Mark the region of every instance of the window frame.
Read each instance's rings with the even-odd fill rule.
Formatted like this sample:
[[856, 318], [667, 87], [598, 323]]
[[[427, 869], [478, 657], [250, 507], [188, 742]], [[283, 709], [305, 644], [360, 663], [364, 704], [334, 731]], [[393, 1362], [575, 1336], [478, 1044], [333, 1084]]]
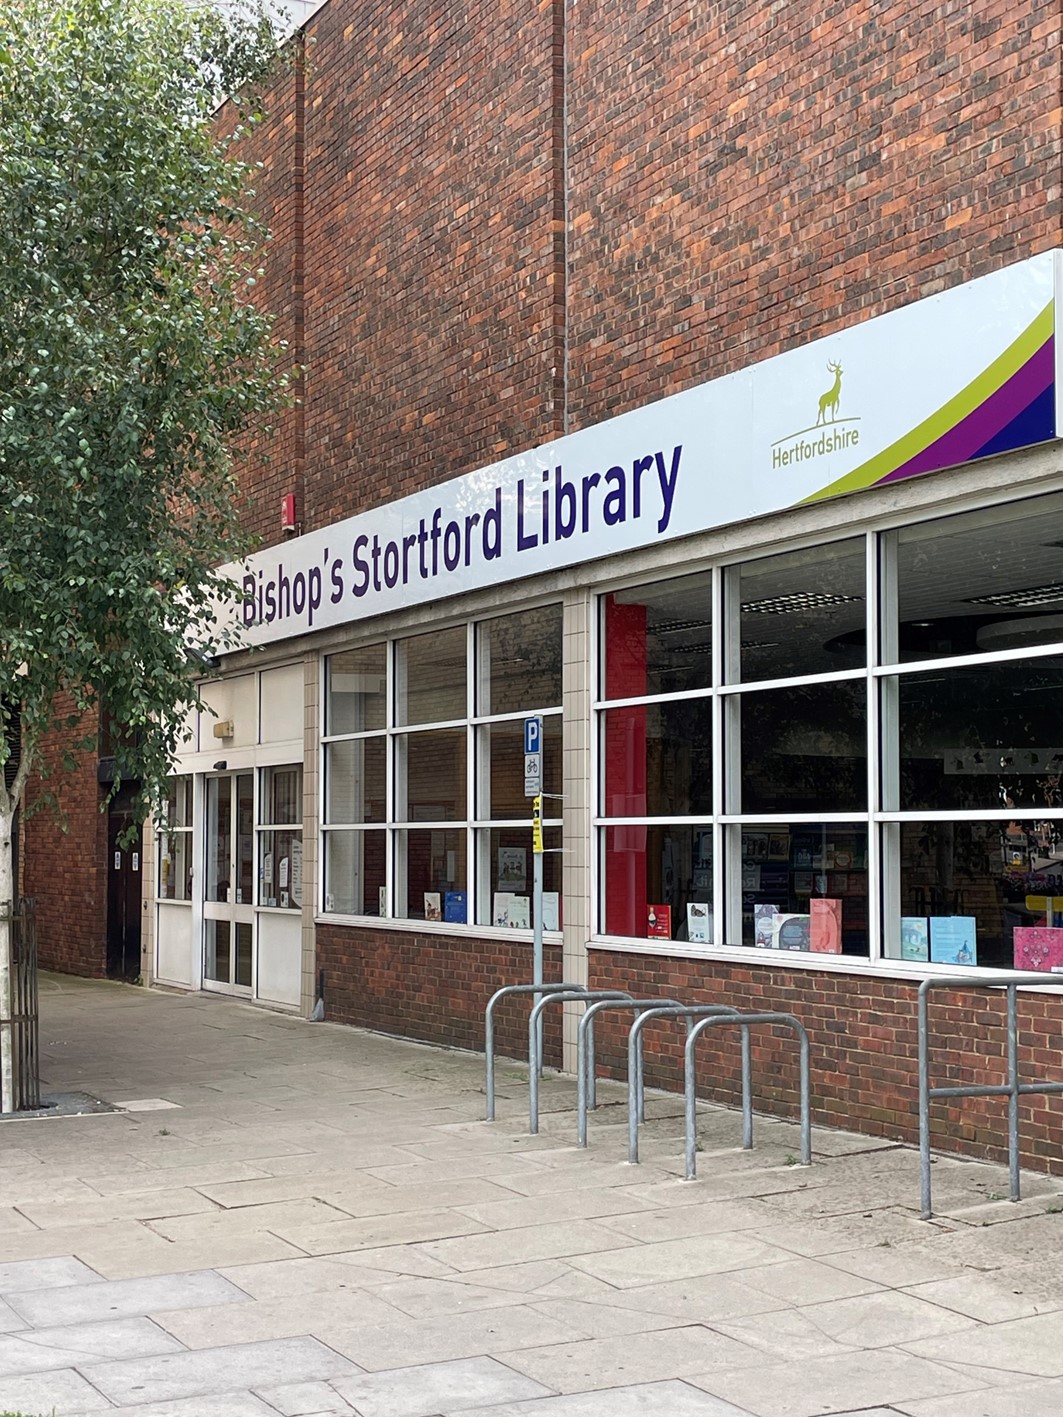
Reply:
[[[481, 852], [493, 829], [527, 829], [530, 847], [532, 806], [529, 798], [527, 818], [494, 818], [480, 813], [479, 730], [496, 723], [521, 723], [530, 716], [563, 718], [563, 704], [496, 713], [477, 713], [477, 696], [481, 683], [479, 627], [519, 613], [509, 610], [445, 623], [441, 630], [464, 628], [466, 636], [465, 677], [465, 714], [462, 718], [398, 724], [398, 643], [425, 633], [423, 629], [366, 638], [365, 646], [382, 643], [385, 647], [386, 707], [384, 728], [351, 733], [321, 734], [319, 741], [319, 767], [322, 790], [320, 868], [316, 906], [316, 918], [331, 923], [454, 935], [531, 939], [532, 930], [500, 929], [487, 920], [477, 924], [485, 873]], [[400, 855], [403, 834], [417, 830], [464, 831], [466, 874], [466, 922], [433, 921], [414, 916], [395, 914], [396, 889], [404, 868]], [[451, 821], [424, 821], [398, 817], [398, 740], [408, 740], [411, 735], [456, 730], [465, 732], [464, 816]], [[331, 744], [360, 738], [383, 738], [385, 742], [386, 809], [383, 823], [332, 823], [325, 821], [328, 796], [328, 749]], [[330, 910], [327, 871], [329, 833], [384, 832], [386, 915], [374, 915]], [[552, 595], [526, 608], [557, 607], [559, 647], [563, 657], [563, 601]], [[328, 653], [321, 656], [322, 723], [327, 722]], [[544, 803], [543, 828], [562, 829], [562, 815]], [[547, 930], [543, 937], [560, 942], [562, 932]]]
[[[1033, 517], [1039, 500], [1059, 495], [1054, 489], [1038, 488], [994, 496], [974, 495], [946, 506], [932, 504], [800, 537], [686, 564], [680, 569], [666, 566], [595, 587], [592, 622], [590, 814], [591, 850], [590, 948], [829, 971], [916, 980], [943, 974], [965, 974], [983, 980], [989, 970], [1004, 975], [1019, 972], [1013, 966], [955, 965], [901, 959], [886, 953], [886, 939], [900, 938], [901, 892], [900, 824], [906, 821], [1063, 821], [1063, 807], [891, 811], [883, 804], [888, 773], [896, 772], [899, 755], [899, 713], [895, 687], [904, 676], [1063, 655], [1063, 635], [1052, 643], [904, 661], [896, 651], [898, 531], [968, 515], [991, 516], [994, 509], [1026, 502]], [[620, 825], [681, 824], [712, 827], [713, 835], [713, 918], [718, 938], [741, 939], [740, 835], [743, 827], [798, 826], [801, 822], [867, 826], [868, 952], [866, 956], [766, 951], [739, 944], [702, 944], [606, 934], [604, 930], [605, 841], [607, 829]], [[745, 814], [726, 810], [727, 796], [740, 773], [738, 746], [724, 721], [734, 699], [743, 692], [860, 680], [866, 683], [867, 811]], [[744, 683], [726, 672], [740, 653], [740, 624], [732, 587], [738, 581], [731, 568], [768, 556], [850, 540], [859, 535], [865, 542], [865, 667]], [[602, 811], [603, 729], [606, 711], [622, 706], [701, 696], [713, 697], [713, 812], [711, 816], [609, 817]], [[604, 696], [605, 625], [603, 608], [606, 595], [680, 578], [700, 569], [713, 573], [712, 688], [683, 693], [611, 699]]]

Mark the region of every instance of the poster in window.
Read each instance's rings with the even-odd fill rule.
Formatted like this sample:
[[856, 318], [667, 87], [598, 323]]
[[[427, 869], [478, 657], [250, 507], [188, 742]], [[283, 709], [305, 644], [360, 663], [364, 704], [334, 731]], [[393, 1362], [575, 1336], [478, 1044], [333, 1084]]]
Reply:
[[465, 891], [446, 891], [443, 897], [443, 917], [445, 921], [452, 923], [467, 923], [467, 896]]
[[927, 917], [901, 917], [901, 959], [923, 962], [929, 961], [929, 929]]
[[702, 943], [710, 943], [712, 930], [712, 914], [710, 908], [707, 904], [698, 902], [688, 902], [687, 907], [687, 937], [689, 942]]
[[807, 952], [810, 948], [810, 916], [806, 914], [790, 913], [776, 913], [772, 925], [773, 932], [772, 947], [777, 949]]
[[382, 918], [387, 917], [387, 887], [382, 885], [378, 887], [378, 915]]
[[1014, 964], [1016, 969], [1047, 972], [1063, 968], [1063, 929], [1041, 926], [1015, 928], [1013, 937], [1014, 945]]
[[303, 899], [303, 846], [302, 839], [297, 837], [292, 840], [291, 847], [290, 891], [292, 901], [295, 906], [301, 907]]
[[956, 915], [940, 917], [929, 916], [930, 934], [930, 962], [962, 965], [972, 965], [977, 963], [976, 937], [976, 918]]
[[513, 893], [510, 898], [509, 915], [509, 928], [526, 930], [531, 928], [530, 909], [530, 897], [525, 894]]
[[527, 856], [526, 849], [522, 847], [503, 847], [498, 848], [498, 877], [497, 884], [500, 891], [523, 892], [526, 887]]
[[756, 903], [754, 907], [754, 945], [759, 948], [772, 948], [774, 944], [774, 924], [775, 918], [779, 913], [779, 907], [774, 904]]
[[672, 938], [671, 912], [670, 904], [647, 904], [647, 938]]
[[834, 898], [812, 898], [809, 904], [810, 927], [809, 932], [809, 947], [811, 952], [840, 954], [842, 950], [842, 900]]
[[790, 853], [790, 840], [788, 832], [773, 832], [768, 834], [767, 845], [767, 859], [771, 861], [788, 861]]
[[441, 903], [441, 897], [439, 892], [424, 892], [424, 917], [426, 921], [438, 921], [442, 920]]
[[509, 928], [510, 922], [510, 910], [513, 897], [513, 892], [495, 892], [493, 899], [492, 922], [496, 928]]
[[543, 929], [555, 931], [561, 929], [560, 916], [560, 897], [559, 892], [550, 892], [544, 891], [542, 898], [543, 922]]

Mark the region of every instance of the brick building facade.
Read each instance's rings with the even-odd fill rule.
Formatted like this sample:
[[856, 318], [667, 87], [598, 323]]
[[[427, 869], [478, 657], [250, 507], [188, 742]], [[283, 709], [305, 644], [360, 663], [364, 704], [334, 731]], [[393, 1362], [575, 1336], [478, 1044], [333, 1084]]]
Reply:
[[[937, 461], [856, 487], [837, 459], [807, 488], [778, 475], [776, 500], [553, 562], [408, 598], [351, 594], [329, 628], [274, 624], [255, 656], [229, 656], [180, 765], [170, 834], [146, 848], [145, 974], [169, 985], [222, 988], [308, 1012], [323, 972], [328, 1017], [464, 1047], [481, 1046], [483, 1003], [498, 984], [530, 978], [531, 933], [496, 926], [498, 894], [529, 895], [530, 864], [521, 875], [514, 728], [523, 712], [543, 712], [564, 802], [546, 812], [559, 917], [547, 931], [547, 972], [601, 986], [794, 1010], [812, 1029], [817, 1119], [911, 1139], [914, 1126], [914, 999], [918, 980], [947, 957], [920, 959], [918, 931], [977, 935], [979, 964], [1008, 965], [1021, 946], [1055, 947], [1054, 875], [1063, 811], [1032, 766], [987, 785], [952, 752], [1054, 750], [1050, 727], [1015, 706], [1025, 692], [1053, 690], [1050, 543], [1063, 538], [1054, 392], [1018, 393], [1018, 365], [1006, 372], [1013, 405], [978, 441], [943, 443]], [[278, 559], [311, 545], [326, 586], [339, 550], [352, 559], [350, 517], [388, 509], [526, 453], [535, 479], [566, 459], [668, 399], [821, 342], [810, 365], [809, 427], [841, 420], [868, 439], [877, 375], [839, 355], [848, 337], [939, 295], [943, 336], [973, 285], [1061, 247], [1060, 19], [1034, 4], [787, 7], [473, 3], [432, 8], [404, 0], [327, 0], [293, 41], [297, 58], [256, 141], [263, 165], [257, 199], [274, 233], [262, 292], [306, 371], [300, 399], [246, 485], [247, 518]], [[997, 996], [951, 997], [942, 1076], [998, 1081]], [[814, 898], [841, 901], [839, 951], [763, 955], [753, 947], [757, 905], [806, 921]], [[1003, 1105], [986, 1099], [950, 1113], [939, 1142], [996, 1155], [1003, 1139]], [[1043, 1072], [1063, 1046], [1063, 1014], [1054, 995], [1024, 1001], [1023, 1060]], [[980, 696], [999, 721], [942, 717], [913, 664], [959, 661], [949, 703]], [[793, 1106], [792, 1064], [782, 1040], [754, 1048], [756, 1093], [768, 1106]], [[1063, 1142], [1058, 1109], [1031, 1099], [1024, 1124], [1028, 1161], [1051, 1164]], [[57, 844], [29, 824], [25, 882], [44, 899]], [[41, 934], [56, 967], [94, 968], [65, 937], [66, 899]], [[755, 640], [746, 611], [767, 625], [787, 594], [801, 595], [801, 624]], [[650, 1033], [652, 1078], [676, 1085], [677, 1037]], [[751, 397], [746, 434], [787, 450], [788, 423], [765, 435], [774, 410]], [[707, 1040], [720, 1096], [733, 1096], [734, 1044]], [[903, 396], [906, 325], [881, 323]], [[572, 1065], [573, 1017], [547, 1037], [554, 1061]], [[715, 934], [699, 942], [682, 916], [691, 903], [705, 904]], [[672, 938], [647, 937], [643, 909], [667, 904]], [[519, 1055], [524, 1031], [517, 1009], [502, 1018], [501, 1045]], [[299, 537], [283, 546], [278, 506], [295, 494]], [[602, 1024], [605, 1065], [623, 1069], [621, 1032]], [[742, 469], [708, 463], [727, 506]], [[975, 576], [949, 600], [934, 582], [937, 573]], [[770, 691], [806, 706], [797, 725], [772, 703]], [[430, 788], [448, 762], [469, 787]], [[82, 919], [99, 918], [99, 890], [86, 885]], [[530, 640], [519, 624], [525, 607], [543, 620]], [[845, 763], [864, 789], [830, 784]], [[1030, 526], [1054, 527], [1029, 554]]]

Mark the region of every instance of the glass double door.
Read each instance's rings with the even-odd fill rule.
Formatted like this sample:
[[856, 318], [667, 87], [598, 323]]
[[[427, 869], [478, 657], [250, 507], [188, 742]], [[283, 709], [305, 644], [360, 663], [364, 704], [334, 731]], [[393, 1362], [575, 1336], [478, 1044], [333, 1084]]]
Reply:
[[255, 808], [253, 772], [215, 775], [206, 779], [206, 862], [204, 904], [203, 987], [235, 993], [250, 994], [253, 982]]

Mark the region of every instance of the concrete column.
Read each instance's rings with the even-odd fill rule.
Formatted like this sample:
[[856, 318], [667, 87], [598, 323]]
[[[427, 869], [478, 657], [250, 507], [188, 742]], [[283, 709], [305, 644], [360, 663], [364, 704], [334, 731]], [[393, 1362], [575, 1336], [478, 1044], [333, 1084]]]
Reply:
[[[575, 590], [565, 595], [563, 626], [563, 871], [563, 978], [574, 983], [588, 982], [587, 942], [592, 930], [590, 907], [591, 881], [590, 802], [592, 669], [591, 659], [594, 598], [587, 590]], [[574, 1005], [565, 1005], [563, 1068], [572, 1073], [576, 1068], [576, 1028], [583, 1009]]]
[[307, 1018], [313, 1008], [316, 996], [315, 918], [319, 876], [319, 760], [321, 675], [319, 654], [309, 651], [304, 657], [304, 735], [303, 863], [302, 950], [300, 1012]]

